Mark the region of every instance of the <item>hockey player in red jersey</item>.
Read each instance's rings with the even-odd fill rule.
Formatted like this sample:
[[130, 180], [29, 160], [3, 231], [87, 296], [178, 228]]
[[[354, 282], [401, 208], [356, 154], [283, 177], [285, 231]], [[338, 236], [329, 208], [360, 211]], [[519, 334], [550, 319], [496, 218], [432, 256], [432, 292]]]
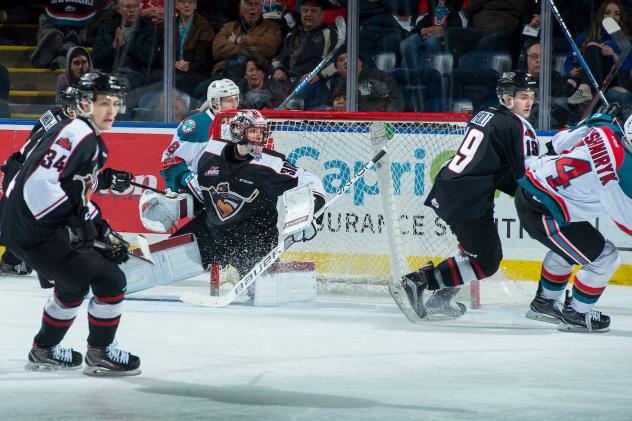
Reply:
[[[519, 180], [515, 203], [522, 225], [532, 238], [536, 239], [550, 249], [543, 261], [538, 291], [526, 316], [534, 319], [558, 324], [558, 330], [601, 332], [609, 330], [610, 318], [593, 308], [621, 261], [616, 246], [588, 222], [599, 216], [608, 215], [625, 233], [632, 234], [632, 115], [627, 118], [623, 132], [613, 116], [605, 113], [598, 113], [574, 130], [560, 133], [552, 142], [556, 155], [547, 155], [529, 163], [524, 177]], [[572, 274], [574, 265], [583, 265], [573, 279], [572, 295], [568, 295], [564, 304], [560, 301]]]
[[[88, 304], [88, 319], [89, 333], [84, 373], [90, 375], [139, 375], [140, 358], [119, 348], [113, 340], [120, 320], [126, 282], [125, 276], [118, 265], [127, 259], [127, 243], [113, 234], [90, 198], [97, 185], [98, 174], [106, 162], [108, 152], [100, 133], [110, 129], [118, 112], [124, 107], [125, 87], [113, 76], [89, 73], [80, 78], [76, 106], [77, 118], [60, 122], [47, 132], [26, 158], [20, 171], [11, 181], [1, 202], [0, 223], [0, 238], [14, 253], [46, 278], [55, 280], [53, 294], [44, 307], [40, 330], [35, 337], [26, 368], [32, 370], [78, 369], [82, 366], [82, 355], [71, 348], [62, 347], [60, 343], [73, 322], [84, 299], [91, 289], [94, 295]], [[102, 248], [94, 249], [98, 241]]]
[[[498, 270], [502, 257], [501, 243], [493, 217], [494, 194], [497, 189], [513, 196], [517, 186], [516, 180], [523, 176], [526, 162], [540, 155], [540, 146], [534, 130], [528, 120], [536, 93], [537, 83], [528, 72], [505, 72], [498, 81], [496, 91], [501, 105], [482, 110], [471, 118], [463, 141], [454, 157], [440, 170], [424, 204], [432, 208], [451, 228], [458, 240], [458, 247], [454, 255], [440, 262], [436, 267], [430, 262], [419, 269], [403, 277], [400, 284], [391, 285], [391, 293], [409, 319], [423, 318], [428, 314], [438, 314], [452, 318], [463, 316], [466, 306], [453, 300], [459, 287], [465, 283], [490, 277]], [[424, 304], [423, 289], [438, 290]], [[411, 309], [405, 304], [404, 299], [410, 304]]]

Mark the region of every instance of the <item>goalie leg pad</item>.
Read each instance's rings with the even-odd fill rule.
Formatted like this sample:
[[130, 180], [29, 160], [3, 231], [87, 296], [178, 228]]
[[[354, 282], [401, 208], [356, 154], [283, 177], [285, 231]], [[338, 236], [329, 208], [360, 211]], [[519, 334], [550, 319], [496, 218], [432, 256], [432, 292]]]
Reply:
[[255, 289], [254, 306], [274, 306], [287, 303], [311, 301], [315, 299], [317, 293], [316, 276], [316, 270], [314, 262], [278, 262], [271, 267], [255, 282]]
[[127, 294], [149, 289], [156, 286], [172, 284], [200, 274], [204, 272], [197, 241], [192, 233], [170, 238], [150, 245], [150, 249], [155, 265], [136, 259], [131, 259], [120, 266], [127, 278]]

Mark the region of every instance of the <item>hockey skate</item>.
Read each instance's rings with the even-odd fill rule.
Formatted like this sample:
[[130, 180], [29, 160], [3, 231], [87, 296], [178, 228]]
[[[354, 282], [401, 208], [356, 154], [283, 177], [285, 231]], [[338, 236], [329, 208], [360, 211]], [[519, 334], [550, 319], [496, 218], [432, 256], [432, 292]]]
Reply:
[[465, 314], [466, 310], [465, 304], [456, 301], [454, 298], [459, 291], [458, 288], [451, 287], [435, 291], [433, 295], [426, 301], [425, 306], [428, 316], [433, 316], [433, 319], [455, 319], [461, 317]]
[[21, 276], [30, 274], [33, 270], [23, 262], [16, 265], [12, 265], [4, 262], [0, 262], [0, 275], [7, 275], [11, 276], [15, 275], [19, 275]]
[[29, 353], [27, 363], [25, 369], [33, 371], [44, 371], [67, 370], [79, 369], [82, 365], [82, 354], [70, 348], [66, 348], [59, 345], [48, 347], [42, 347], [35, 344]]
[[400, 309], [411, 323], [417, 323], [426, 317], [427, 313], [423, 300], [423, 293], [428, 283], [425, 272], [434, 270], [433, 262], [429, 262], [417, 270], [404, 276], [397, 282], [389, 285], [389, 291], [392, 297]]
[[131, 376], [141, 374], [140, 365], [140, 361], [139, 357], [132, 354], [119, 348], [115, 342], [108, 346], [103, 348], [95, 347], [89, 347], [85, 356], [85, 361], [86, 365], [83, 371], [84, 374], [91, 376]]
[[578, 312], [571, 306], [569, 297], [567, 296], [566, 302], [561, 314], [561, 320], [558, 326], [558, 330], [562, 331], [577, 332], [598, 333], [609, 332], [610, 317], [602, 314], [598, 311], [594, 309], [586, 313], [582, 313]]
[[562, 310], [564, 305], [561, 301], [554, 299], [548, 299], [543, 297], [538, 293], [532, 301], [530, 305], [530, 309], [524, 316], [530, 319], [545, 322], [558, 324], [562, 319]]

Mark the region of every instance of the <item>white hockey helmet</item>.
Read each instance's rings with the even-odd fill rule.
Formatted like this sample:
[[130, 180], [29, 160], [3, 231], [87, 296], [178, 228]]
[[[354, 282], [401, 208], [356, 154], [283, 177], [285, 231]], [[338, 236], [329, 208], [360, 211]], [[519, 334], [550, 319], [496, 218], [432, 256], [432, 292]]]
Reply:
[[267, 121], [260, 111], [253, 109], [248, 110], [243, 110], [236, 113], [230, 124], [231, 141], [237, 144], [243, 145], [247, 148], [248, 153], [256, 159], [260, 158], [264, 147], [267, 143], [269, 127]]
[[624, 124], [623, 130], [624, 132], [624, 139], [622, 139], [622, 143], [625, 148], [628, 152], [632, 154], [632, 112], [627, 118]]
[[222, 79], [211, 82], [207, 90], [207, 101], [209, 104], [211, 111], [215, 114], [221, 111], [221, 99], [232, 96], [237, 96], [239, 101], [240, 92], [238, 87], [231, 79]]

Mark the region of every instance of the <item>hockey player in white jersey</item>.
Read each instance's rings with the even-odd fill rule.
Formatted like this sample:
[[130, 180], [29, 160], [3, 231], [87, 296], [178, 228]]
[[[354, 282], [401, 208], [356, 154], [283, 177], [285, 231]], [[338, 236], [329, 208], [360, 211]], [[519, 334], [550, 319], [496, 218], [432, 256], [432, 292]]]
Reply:
[[21, 169], [10, 183], [0, 205], [0, 238], [15, 254], [48, 279], [55, 279], [53, 294], [44, 307], [40, 329], [33, 341], [26, 368], [32, 370], [78, 369], [82, 364], [82, 354], [60, 344], [77, 316], [80, 306], [91, 289], [93, 294], [88, 306], [88, 348], [85, 358], [85, 375], [139, 375], [140, 358], [119, 348], [114, 341], [121, 314], [126, 284], [126, 277], [119, 267], [127, 258], [128, 244], [112, 233], [106, 221], [102, 219], [99, 209], [90, 199], [97, 186], [98, 174], [107, 160], [107, 148], [100, 134], [111, 128], [117, 114], [124, 106], [126, 90], [116, 77], [94, 73], [89, 73], [82, 76], [78, 84], [77, 118], [60, 122], [46, 132], [25, 160]]
[[[550, 248], [543, 262], [538, 290], [526, 316], [534, 319], [558, 324], [558, 329], [565, 331], [603, 332], [609, 330], [610, 318], [593, 308], [620, 263], [617, 247], [588, 222], [601, 215], [609, 215], [625, 233], [632, 234], [632, 119], [628, 116], [623, 133], [613, 117], [603, 114], [596, 114], [587, 123], [571, 131], [561, 132], [552, 142], [556, 155], [547, 155], [529, 162], [524, 177], [520, 180], [515, 202], [522, 225], [531, 237]], [[567, 295], [565, 303], [560, 301], [571, 276], [574, 264], [583, 266], [575, 275], [571, 296]]]
[[[174, 192], [187, 189], [187, 183], [194, 179], [198, 163], [209, 139], [210, 128], [215, 115], [222, 111], [237, 109], [240, 99], [239, 87], [230, 79], [223, 79], [212, 82], [209, 86], [207, 92], [207, 100], [200, 110], [184, 119], [179, 125], [170, 145], [163, 153], [160, 174], [166, 182], [166, 188]], [[228, 126], [222, 132], [223, 138], [229, 139]]]

